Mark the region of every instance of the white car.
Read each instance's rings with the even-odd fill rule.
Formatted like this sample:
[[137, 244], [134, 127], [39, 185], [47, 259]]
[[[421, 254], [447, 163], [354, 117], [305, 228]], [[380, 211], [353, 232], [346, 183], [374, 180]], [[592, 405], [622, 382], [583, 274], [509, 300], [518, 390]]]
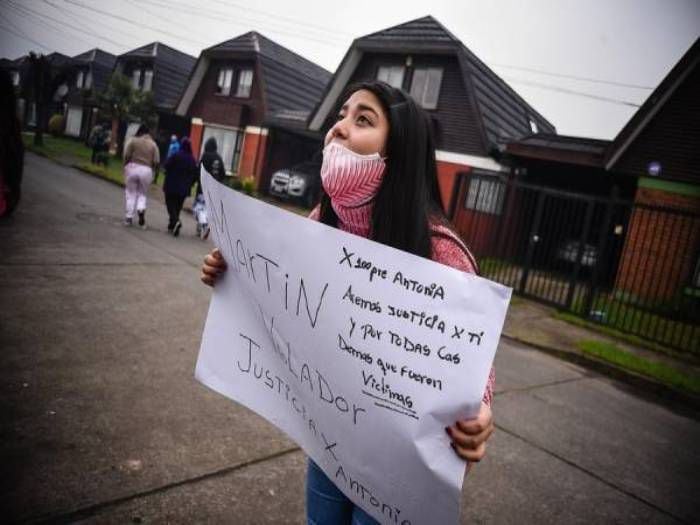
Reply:
[[320, 164], [310, 162], [306, 162], [297, 165], [291, 168], [278, 170], [272, 175], [270, 183], [269, 192], [272, 195], [281, 198], [294, 200], [305, 206], [310, 208], [317, 201], [320, 188]]

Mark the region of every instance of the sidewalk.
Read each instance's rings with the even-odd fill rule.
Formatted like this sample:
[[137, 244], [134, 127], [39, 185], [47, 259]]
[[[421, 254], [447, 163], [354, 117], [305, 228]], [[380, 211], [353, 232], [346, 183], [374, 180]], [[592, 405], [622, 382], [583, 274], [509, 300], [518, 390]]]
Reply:
[[694, 377], [696, 385], [700, 374], [700, 362], [693, 356], [680, 356], [672, 352], [664, 353], [654, 351], [605, 334], [594, 329], [581, 327], [555, 317], [556, 309], [517, 296], [513, 296], [503, 331], [503, 337], [532, 346], [552, 355], [614, 377], [656, 393], [668, 400], [683, 401], [696, 410], [700, 408], [700, 394], [681, 388], [658, 379], [615, 364], [585, 352], [581, 348], [581, 342], [595, 342], [604, 346], [615, 347], [622, 353], [627, 354], [666, 369], [670, 369], [686, 376]]

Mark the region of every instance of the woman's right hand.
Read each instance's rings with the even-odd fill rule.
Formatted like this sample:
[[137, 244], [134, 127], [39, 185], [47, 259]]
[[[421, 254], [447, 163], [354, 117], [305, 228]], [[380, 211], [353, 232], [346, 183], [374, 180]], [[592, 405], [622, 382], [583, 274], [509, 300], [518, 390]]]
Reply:
[[205, 256], [201, 270], [201, 274], [200, 278], [203, 283], [209, 286], [214, 286], [219, 276], [223, 274], [227, 269], [227, 265], [221, 253], [217, 247]]

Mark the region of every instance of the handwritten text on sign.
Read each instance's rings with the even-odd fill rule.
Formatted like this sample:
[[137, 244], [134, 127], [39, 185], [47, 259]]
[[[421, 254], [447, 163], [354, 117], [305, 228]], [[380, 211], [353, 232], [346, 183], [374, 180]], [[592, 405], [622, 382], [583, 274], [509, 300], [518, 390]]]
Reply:
[[209, 387], [254, 410], [291, 436], [348, 497], [384, 524], [457, 523], [464, 464], [451, 450], [444, 428], [461, 418], [474, 416], [478, 412], [510, 298], [510, 289], [486, 280], [337, 230], [241, 195], [203, 175], [203, 184], [215, 242], [222, 252], [230, 268], [214, 290], [196, 369], [196, 377]]

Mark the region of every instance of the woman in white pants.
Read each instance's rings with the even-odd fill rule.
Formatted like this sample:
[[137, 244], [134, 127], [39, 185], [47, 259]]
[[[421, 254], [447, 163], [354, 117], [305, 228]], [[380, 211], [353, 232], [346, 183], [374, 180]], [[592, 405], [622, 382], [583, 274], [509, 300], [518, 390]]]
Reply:
[[158, 147], [150, 136], [148, 127], [143, 123], [139, 128], [134, 138], [130, 140], [125, 149], [124, 156], [125, 198], [126, 202], [125, 225], [129, 226], [133, 224], [134, 212], [138, 213], [139, 226], [145, 229], [145, 213], [147, 205], [147, 194], [149, 186], [153, 178], [154, 171], [160, 162]]

